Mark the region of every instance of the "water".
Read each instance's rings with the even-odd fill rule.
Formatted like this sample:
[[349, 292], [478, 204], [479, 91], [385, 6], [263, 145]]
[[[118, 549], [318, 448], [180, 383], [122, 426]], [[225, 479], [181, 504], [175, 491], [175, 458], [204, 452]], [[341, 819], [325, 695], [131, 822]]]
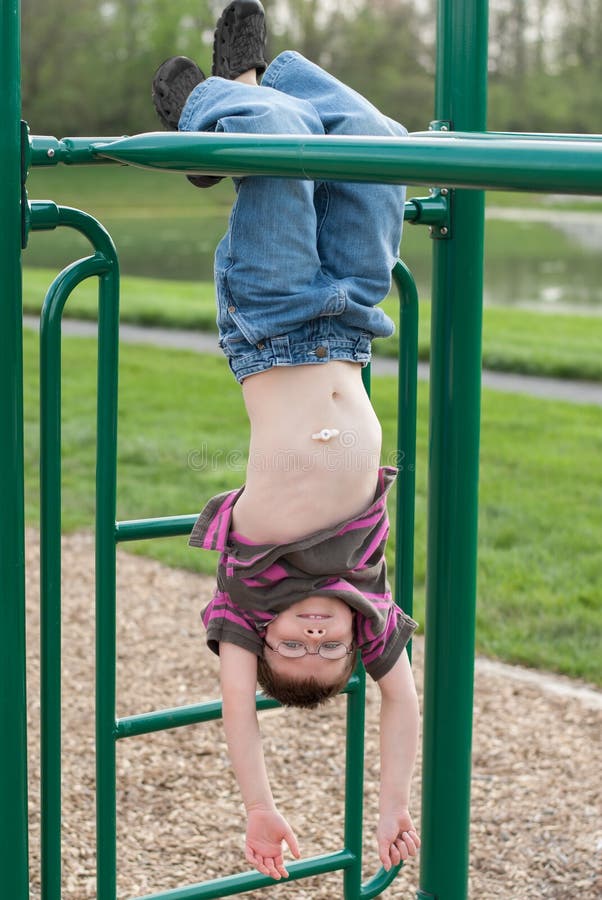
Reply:
[[[534, 309], [542, 312], [569, 311], [602, 314], [602, 212], [570, 210], [501, 208], [489, 207], [486, 225], [485, 286], [484, 297], [485, 304], [506, 305]], [[496, 251], [495, 240], [503, 232], [505, 237], [503, 253]], [[524, 245], [526, 233], [529, 238], [525, 252]]]
[[[233, 191], [227, 180], [210, 191], [193, 191], [181, 176], [122, 170], [60, 169], [34, 172], [30, 180], [30, 197], [47, 197], [88, 210], [104, 223], [117, 243], [123, 274], [187, 280], [213, 280], [213, 249], [226, 228]], [[486, 304], [530, 308], [544, 312], [565, 310], [602, 314], [602, 211], [599, 200], [588, 209], [582, 198], [565, 198], [559, 208], [533, 204], [533, 198], [527, 198], [528, 208], [512, 208], [496, 205], [496, 194], [489, 194], [487, 207], [484, 300]], [[59, 268], [90, 251], [85, 240], [69, 229], [30, 235], [30, 245], [24, 256], [24, 265]], [[401, 255], [414, 272], [421, 296], [430, 297], [431, 269], [431, 241], [424, 226], [405, 225]], [[550, 198], [556, 207], [560, 198]]]

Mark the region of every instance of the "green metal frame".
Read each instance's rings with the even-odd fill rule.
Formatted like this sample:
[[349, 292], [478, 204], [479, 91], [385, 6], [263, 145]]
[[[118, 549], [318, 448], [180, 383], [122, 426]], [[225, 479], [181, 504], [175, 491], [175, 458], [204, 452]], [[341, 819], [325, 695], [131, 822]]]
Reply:
[[[189, 173], [241, 175], [249, 174], [299, 178], [399, 183], [415, 185], [434, 184], [450, 188], [492, 189], [594, 194], [602, 192], [602, 179], [599, 160], [600, 142], [596, 136], [578, 138], [561, 135], [528, 135], [488, 136], [465, 131], [452, 134], [433, 131], [404, 138], [379, 139], [367, 137], [309, 136], [302, 139], [293, 136], [263, 135], [259, 151], [256, 138], [247, 135], [156, 132], [121, 138], [31, 138], [32, 165], [121, 163], [140, 167]], [[410, 217], [417, 218], [417, 212], [410, 212]]]
[[[115, 549], [118, 542], [189, 534], [196, 515], [115, 522], [117, 431], [118, 264], [115, 249], [107, 232], [89, 215], [45, 201], [30, 206], [30, 229], [43, 230], [64, 226], [76, 228], [92, 242], [95, 253], [67, 267], [50, 286], [42, 311], [40, 351], [41, 567], [41, 673], [42, 893], [45, 900], [61, 900], [61, 545], [61, 315], [71, 292], [84, 278], [99, 276], [99, 294], [96, 531], [96, 677], [97, 895], [100, 900], [116, 900], [116, 793], [115, 748], [119, 739], [221, 718], [221, 702], [217, 701], [116, 719], [115, 683]], [[290, 864], [290, 881], [330, 871], [343, 870], [345, 899], [377, 897], [399, 871], [383, 872], [362, 885], [362, 820], [364, 745], [356, 736], [364, 734], [365, 675], [361, 666], [348, 684], [344, 850]], [[407, 612], [412, 612], [416, 377], [418, 325], [418, 299], [412, 274], [400, 261], [393, 272], [401, 300], [400, 350], [405, 365], [400, 369], [400, 457], [407, 462], [401, 478], [406, 489], [398, 493], [397, 516], [409, 567], [397, 581], [398, 598]], [[271, 878], [250, 872], [148, 896], [143, 900], [197, 900], [228, 896], [272, 884]], [[257, 709], [270, 709], [279, 704], [258, 694]]]
[[0, 718], [2, 725], [2, 739], [0, 745], [0, 869], [3, 893], [16, 900], [28, 897], [29, 884], [28, 859], [26, 700], [25, 662], [25, 579], [24, 534], [23, 391], [21, 277], [21, 154], [19, 53], [20, 21], [18, 4], [0, 0], [0, 78], [4, 88], [0, 92], [0, 161], [2, 173], [0, 180], [0, 221], [4, 224], [0, 246], [0, 417], [2, 439], [0, 443], [0, 496], [2, 500], [0, 523]]
[[[219, 702], [115, 719], [115, 550], [117, 542], [161, 535], [186, 535], [193, 517], [115, 523], [118, 271], [113, 245], [103, 228], [87, 215], [46, 202], [27, 204], [25, 181], [29, 165], [122, 163], [206, 174], [249, 174], [436, 185], [430, 196], [406, 203], [405, 219], [431, 227], [434, 254], [432, 312], [422, 843], [419, 899], [466, 900], [467, 890], [476, 562], [479, 429], [483, 214], [483, 188], [602, 194], [602, 140], [596, 136], [485, 133], [487, 30], [486, 0], [439, 0], [435, 118], [430, 130], [404, 139], [262, 137], [261, 144], [244, 136], [155, 134], [121, 138], [29, 138], [20, 123], [19, 40], [19, 0], [0, 0], [0, 117], [2, 121], [0, 211], [5, 230], [0, 245], [0, 416], [3, 432], [0, 467], [0, 584], [0, 718], [4, 725], [0, 761], [0, 868], [3, 892], [13, 900], [29, 898], [25, 678], [21, 250], [30, 231], [64, 226], [77, 228], [90, 239], [94, 253], [61, 272], [49, 291], [42, 322], [42, 411], [43, 651], [44, 692], [42, 764], [44, 900], [59, 900], [60, 889], [60, 317], [70, 291], [85, 277], [99, 277], [99, 361], [97, 563], [97, 655], [102, 667], [97, 683], [98, 803], [99, 900], [115, 900], [115, 744], [120, 738], [220, 717]], [[396, 593], [406, 608], [412, 589], [416, 297], [402, 265], [394, 273], [401, 286], [402, 314], [400, 364], [399, 504]], [[291, 865], [291, 879], [343, 869], [346, 900], [379, 895], [391, 876], [380, 873], [361, 886], [361, 782], [354, 776], [363, 751], [351, 734], [363, 729], [363, 676], [360, 671], [349, 682], [347, 750], [349, 791], [344, 850]], [[155, 895], [155, 900], [227, 896], [272, 882], [255, 872]], [[272, 704], [260, 697], [258, 707]]]

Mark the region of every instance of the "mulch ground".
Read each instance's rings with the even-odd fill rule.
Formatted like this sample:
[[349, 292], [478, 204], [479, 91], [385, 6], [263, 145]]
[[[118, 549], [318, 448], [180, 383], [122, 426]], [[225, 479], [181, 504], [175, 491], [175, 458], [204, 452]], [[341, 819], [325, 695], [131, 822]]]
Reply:
[[[470, 895], [474, 900], [602, 897], [601, 850], [602, 694], [575, 689], [564, 679], [564, 692], [547, 689], [545, 680], [506, 676], [503, 669], [477, 665], [476, 676]], [[118, 866], [120, 899], [140, 896], [246, 869], [243, 854], [243, 817], [238, 792], [230, 769], [220, 723], [210, 723], [118, 742]], [[198, 612], [210, 596], [212, 580], [165, 567], [155, 562], [119, 552], [118, 716], [218, 697], [217, 659], [205, 648]], [[81, 534], [64, 539], [63, 738], [63, 846], [64, 900], [95, 898], [93, 683], [94, 665], [93, 539]], [[305, 856], [342, 848], [345, 701], [341, 698], [316, 712], [276, 710], [261, 715], [268, 764], [278, 804], [295, 829]], [[28, 533], [28, 662], [32, 900], [39, 900], [39, 600], [39, 557], [36, 533]], [[369, 877], [378, 867], [374, 838], [378, 777], [378, 691], [370, 683], [367, 700], [364, 870]], [[341, 875], [337, 873], [245, 894], [248, 898], [305, 900], [342, 898]], [[412, 861], [383, 897], [413, 898], [418, 885], [418, 864]], [[422, 641], [416, 640], [413, 663], [420, 692], [422, 680]], [[420, 821], [420, 767], [415, 776], [414, 813]]]

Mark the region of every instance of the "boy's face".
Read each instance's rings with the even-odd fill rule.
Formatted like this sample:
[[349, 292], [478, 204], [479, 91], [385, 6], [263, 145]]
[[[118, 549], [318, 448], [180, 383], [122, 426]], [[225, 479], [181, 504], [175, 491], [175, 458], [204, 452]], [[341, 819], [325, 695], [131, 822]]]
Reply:
[[[279, 614], [266, 628], [265, 660], [275, 674], [294, 679], [305, 679], [313, 677], [322, 683], [334, 683], [343, 675], [348, 664], [348, 655], [339, 659], [328, 659], [318, 654], [319, 645], [340, 642], [348, 648], [353, 644], [353, 612], [345, 602], [337, 598], [321, 596], [312, 596], [298, 602]], [[299, 642], [305, 645], [309, 652], [299, 658], [288, 658], [272, 649], [284, 642]]]

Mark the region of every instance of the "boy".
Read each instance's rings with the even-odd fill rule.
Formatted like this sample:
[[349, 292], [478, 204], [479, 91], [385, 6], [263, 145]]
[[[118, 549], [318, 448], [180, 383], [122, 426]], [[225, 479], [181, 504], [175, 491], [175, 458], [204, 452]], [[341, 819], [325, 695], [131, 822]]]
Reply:
[[[275, 807], [265, 767], [255, 707], [256, 683], [285, 704], [312, 707], [339, 692], [352, 672], [357, 650], [381, 691], [381, 779], [378, 851], [386, 869], [416, 854], [420, 842], [409, 813], [409, 787], [417, 746], [418, 704], [405, 646], [416, 626], [391, 600], [383, 555], [388, 531], [386, 497], [396, 470], [380, 467], [381, 428], [361, 381], [361, 366], [369, 362], [371, 339], [393, 333], [393, 323], [376, 305], [387, 294], [400, 240], [404, 192], [400, 187], [245, 176], [235, 180], [237, 195], [227, 233], [216, 250], [216, 285], [220, 344], [241, 387], [252, 430], [245, 487], [213, 498], [201, 513], [191, 536], [191, 545], [221, 551], [215, 596], [203, 613], [209, 645], [220, 657], [224, 723], [230, 756], [247, 812], [246, 859], [261, 872], [277, 879], [287, 876], [281, 843], [300, 856], [295, 834]], [[179, 56], [166, 61], [155, 74], [152, 97], [162, 122], [171, 129], [236, 133], [406, 135], [405, 129], [377, 111], [368, 101], [296, 53], [284, 52], [266, 67], [264, 10], [258, 0], [233, 0], [221, 16], [216, 27], [212, 75], [208, 80], [193, 62]], [[198, 187], [207, 187], [221, 179], [210, 176], [189, 176]]]

